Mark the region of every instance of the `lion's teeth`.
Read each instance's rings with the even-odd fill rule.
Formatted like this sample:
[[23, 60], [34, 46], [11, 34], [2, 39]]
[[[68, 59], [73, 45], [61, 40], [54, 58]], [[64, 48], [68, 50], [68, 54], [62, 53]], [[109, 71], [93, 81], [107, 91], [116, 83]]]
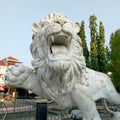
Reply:
[[54, 36], [51, 36], [51, 41], [54, 42]]

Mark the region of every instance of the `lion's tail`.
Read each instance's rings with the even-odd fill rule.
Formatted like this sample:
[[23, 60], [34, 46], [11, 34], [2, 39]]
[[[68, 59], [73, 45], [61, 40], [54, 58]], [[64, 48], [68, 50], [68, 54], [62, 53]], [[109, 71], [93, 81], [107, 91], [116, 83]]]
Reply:
[[105, 99], [102, 100], [104, 106], [107, 111], [113, 115], [113, 120], [120, 120], [120, 112], [116, 111], [116, 112], [111, 110], [111, 108], [110, 110], [107, 104]]

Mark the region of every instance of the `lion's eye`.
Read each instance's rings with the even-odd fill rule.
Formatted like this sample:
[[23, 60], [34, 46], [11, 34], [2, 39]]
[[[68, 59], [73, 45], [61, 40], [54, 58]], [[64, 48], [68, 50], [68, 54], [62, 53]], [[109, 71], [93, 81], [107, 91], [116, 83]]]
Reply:
[[49, 22], [47, 21], [45, 21], [41, 23], [41, 27], [43, 27], [49, 24]]
[[47, 21], [45, 21], [44, 25], [48, 25], [50, 23]]
[[59, 20], [58, 22], [57, 20], [56, 23], [60, 24]]

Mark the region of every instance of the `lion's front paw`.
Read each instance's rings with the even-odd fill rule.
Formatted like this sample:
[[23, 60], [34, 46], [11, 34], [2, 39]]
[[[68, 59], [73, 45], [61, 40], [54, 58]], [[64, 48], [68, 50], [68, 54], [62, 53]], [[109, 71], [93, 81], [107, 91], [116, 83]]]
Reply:
[[5, 78], [6, 76], [5, 83], [7, 85], [8, 85], [16, 87], [24, 87], [24, 85], [27, 80], [29, 76], [32, 72], [32, 69], [29, 68], [21, 64], [15, 64], [14, 66], [10, 66], [7, 73], [6, 72]]

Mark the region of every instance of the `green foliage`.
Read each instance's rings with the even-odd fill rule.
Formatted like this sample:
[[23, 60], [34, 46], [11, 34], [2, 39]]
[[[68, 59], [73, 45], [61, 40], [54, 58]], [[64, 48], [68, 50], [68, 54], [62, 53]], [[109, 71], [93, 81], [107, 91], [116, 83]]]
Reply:
[[97, 55], [98, 63], [98, 71], [103, 72], [105, 72], [105, 46], [104, 48], [105, 41], [105, 37], [104, 33], [105, 33], [104, 27], [101, 21], [100, 20], [99, 31], [99, 35], [96, 40], [97, 40], [97, 53], [98, 57]]
[[83, 52], [86, 62], [86, 66], [89, 67], [89, 52], [86, 41], [85, 28], [84, 21], [82, 21], [80, 26], [80, 30], [78, 34], [80, 37], [82, 42]]
[[37, 74], [37, 69], [34, 69], [33, 72], [35, 74]]
[[19, 96], [18, 92], [16, 90], [15, 95], [16, 100]]
[[111, 70], [112, 74], [113, 82], [116, 88], [119, 89], [120, 92], [120, 29], [119, 29], [115, 31], [114, 34], [111, 35], [110, 45], [111, 51], [111, 67], [112, 69]]
[[106, 45], [105, 52], [105, 73], [107, 73], [111, 71], [111, 52], [109, 47], [107, 46]]
[[85, 29], [84, 21], [82, 21], [80, 25], [77, 23], [80, 27], [80, 30], [78, 34], [80, 37], [82, 41], [83, 53], [85, 57], [86, 61], [86, 66], [92, 69], [97, 70], [103, 72], [107, 72], [107, 71], [109, 67], [107, 66], [110, 66], [108, 62], [107, 63], [108, 58], [111, 58], [107, 56], [109, 56], [109, 51], [106, 51], [105, 47], [104, 43], [105, 45], [105, 32], [104, 27], [102, 22], [100, 20], [99, 27], [99, 31], [97, 31], [97, 25], [96, 21], [97, 19], [95, 15], [91, 15], [93, 16], [90, 16], [89, 20], [90, 36], [91, 39], [90, 44], [90, 52], [88, 49], [86, 40]]
[[96, 21], [97, 19], [95, 15], [92, 16], [91, 15], [89, 20], [90, 26], [89, 25], [90, 30], [90, 34], [91, 38], [90, 47], [90, 68], [95, 69], [93, 70], [98, 70], [97, 59], [97, 45], [96, 41], [97, 33], [97, 26]]

